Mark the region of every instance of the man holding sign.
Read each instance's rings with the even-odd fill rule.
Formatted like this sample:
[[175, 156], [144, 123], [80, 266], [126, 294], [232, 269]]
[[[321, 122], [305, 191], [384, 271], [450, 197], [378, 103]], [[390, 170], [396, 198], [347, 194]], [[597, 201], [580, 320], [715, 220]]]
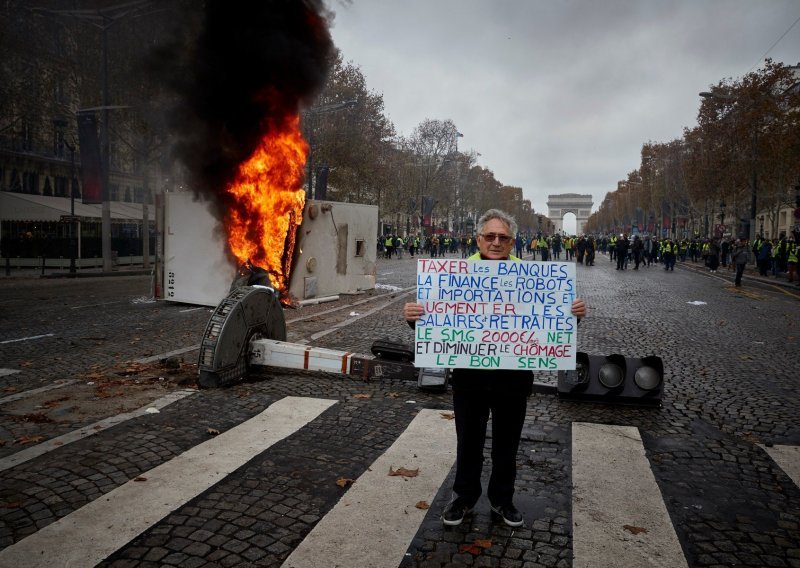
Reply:
[[482, 492], [480, 479], [488, 418], [492, 416], [492, 470], [487, 492], [493, 515], [512, 527], [523, 526], [522, 516], [513, 503], [517, 453], [533, 379], [532, 369], [575, 369], [575, 323], [587, 314], [585, 302], [574, 295], [574, 264], [522, 262], [511, 254], [518, 227], [512, 216], [492, 208], [483, 214], [477, 225], [478, 252], [465, 260], [439, 261], [424, 258], [418, 261], [417, 302], [404, 304], [404, 319], [416, 328], [415, 363], [419, 367], [442, 366], [453, 367], [452, 382], [457, 438], [456, 476], [453, 487], [454, 497], [445, 509], [442, 518], [444, 525], [459, 525], [476, 504]]

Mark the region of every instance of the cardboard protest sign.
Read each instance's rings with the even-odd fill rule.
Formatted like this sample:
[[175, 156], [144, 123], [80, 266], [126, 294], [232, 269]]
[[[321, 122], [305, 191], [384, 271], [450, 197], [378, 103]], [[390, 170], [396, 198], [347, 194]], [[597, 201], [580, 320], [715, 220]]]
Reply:
[[430, 259], [418, 259], [417, 264], [417, 285], [416, 302], [423, 305], [425, 314], [415, 323], [415, 366], [420, 367], [474, 368], [554, 371], [576, 369], [577, 318], [571, 314], [571, 305], [576, 296], [574, 263]]

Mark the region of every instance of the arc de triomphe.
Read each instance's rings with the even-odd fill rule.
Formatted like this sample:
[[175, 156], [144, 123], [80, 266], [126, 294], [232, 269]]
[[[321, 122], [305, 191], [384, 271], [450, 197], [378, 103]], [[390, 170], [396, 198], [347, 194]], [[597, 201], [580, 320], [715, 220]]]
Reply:
[[563, 218], [565, 214], [570, 213], [575, 214], [577, 219], [576, 232], [577, 236], [583, 234], [585, 224], [591, 214], [593, 204], [592, 195], [575, 194], [569, 193], [568, 194], [548, 195], [547, 208], [548, 206], [548, 216], [551, 220], [555, 228], [555, 232], [560, 233], [563, 227]]

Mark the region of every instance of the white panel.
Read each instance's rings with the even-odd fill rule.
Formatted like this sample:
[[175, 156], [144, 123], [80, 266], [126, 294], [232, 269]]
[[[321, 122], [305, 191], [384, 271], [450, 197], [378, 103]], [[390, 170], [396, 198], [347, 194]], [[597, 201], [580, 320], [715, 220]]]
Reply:
[[226, 244], [216, 221], [209, 211], [207, 202], [194, 201], [192, 192], [165, 193], [165, 248], [163, 290], [165, 300], [202, 305], [215, 306], [226, 297], [236, 274], [236, 268], [225, 255]]

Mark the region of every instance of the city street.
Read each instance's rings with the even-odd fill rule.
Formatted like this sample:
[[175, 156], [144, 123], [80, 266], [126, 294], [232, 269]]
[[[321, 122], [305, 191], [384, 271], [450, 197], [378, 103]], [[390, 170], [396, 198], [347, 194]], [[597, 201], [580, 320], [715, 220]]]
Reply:
[[[338, 374], [269, 368], [255, 369], [247, 381], [225, 389], [195, 389], [197, 351], [212, 308], [152, 300], [150, 276], [66, 279], [0, 278], [0, 566], [283, 566], [489, 567], [589, 566], [800, 567], [800, 392], [800, 288], [746, 280], [736, 289], [730, 272], [707, 273], [698, 265], [678, 263], [673, 273], [656, 266], [620, 271], [600, 253], [594, 266], [577, 266], [578, 295], [587, 301], [589, 313], [578, 329], [578, 349], [591, 354], [662, 357], [665, 369], [662, 406], [647, 407], [564, 400], [555, 393], [556, 373], [543, 373], [530, 400], [519, 453], [515, 503], [524, 514], [525, 526], [514, 529], [492, 521], [485, 495], [462, 525], [445, 529], [439, 517], [452, 494], [455, 437], [450, 393], [422, 392], [413, 381], [358, 379]], [[367, 354], [377, 338], [413, 342], [413, 332], [401, 317], [402, 304], [413, 299], [416, 262], [407, 255], [402, 259], [379, 259], [376, 291], [285, 312], [290, 342]], [[490, 470], [490, 446], [487, 442], [484, 487]]]

